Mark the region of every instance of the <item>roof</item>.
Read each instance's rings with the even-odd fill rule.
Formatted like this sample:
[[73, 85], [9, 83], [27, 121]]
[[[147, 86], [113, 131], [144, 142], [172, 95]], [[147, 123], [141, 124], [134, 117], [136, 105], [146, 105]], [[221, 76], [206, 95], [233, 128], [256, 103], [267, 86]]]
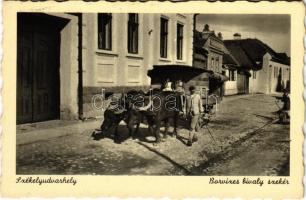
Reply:
[[225, 65], [237, 67], [239, 66], [239, 63], [231, 53], [228, 49], [227, 50], [225, 46], [224, 45], [224, 49], [223, 60], [223, 65]]
[[207, 39], [206, 39], [202, 37], [202, 33], [196, 30], [195, 29], [194, 36], [194, 46], [197, 47], [203, 47]]
[[213, 37], [217, 40], [222, 41], [215, 33], [214, 31], [206, 31], [200, 32], [196, 30], [195, 29], [194, 36], [194, 45], [197, 47], [203, 47], [206, 42], [210, 37]]
[[175, 65], [170, 64], [166, 65], [154, 65], [152, 70], [148, 70], [147, 75], [152, 78], [151, 79], [151, 83], [158, 83], [163, 82], [168, 78], [171, 80], [182, 80], [183, 82], [187, 82], [193, 78], [205, 72], [208, 72], [208, 70], [201, 68], [197, 68], [193, 66], [185, 65]]
[[290, 65], [290, 58], [284, 53], [278, 53], [276, 52], [270, 47], [268, 45], [257, 39], [240, 39], [238, 40], [225, 40], [224, 43], [226, 47], [236, 59], [242, 67], [252, 69], [261, 69], [262, 65], [262, 59], [265, 54], [268, 53], [272, 56], [272, 60], [283, 64]]
[[204, 48], [203, 47], [195, 46], [195, 48], [194, 49], [196, 54], [200, 54], [205, 56], [206, 57], [207, 57], [208, 51]]

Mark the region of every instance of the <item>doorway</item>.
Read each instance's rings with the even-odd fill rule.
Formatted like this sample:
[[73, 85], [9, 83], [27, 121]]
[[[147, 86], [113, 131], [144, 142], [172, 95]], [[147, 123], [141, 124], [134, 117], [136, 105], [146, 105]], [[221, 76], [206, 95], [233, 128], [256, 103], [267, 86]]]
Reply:
[[22, 13], [18, 13], [17, 18], [17, 124], [28, 123], [50, 120], [59, 118], [60, 110], [60, 80], [59, 76], [60, 56], [60, 31], [66, 22], [64, 20], [57, 17], [51, 16], [44, 14]]

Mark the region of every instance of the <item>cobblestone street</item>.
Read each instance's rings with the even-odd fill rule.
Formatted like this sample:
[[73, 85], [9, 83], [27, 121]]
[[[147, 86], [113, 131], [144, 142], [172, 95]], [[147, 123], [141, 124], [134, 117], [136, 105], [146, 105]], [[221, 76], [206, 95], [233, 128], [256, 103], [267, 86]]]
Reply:
[[149, 135], [146, 125], [142, 124], [139, 133], [138, 140], [129, 139], [126, 127], [123, 123], [119, 128], [123, 140], [122, 144], [115, 144], [111, 137], [96, 141], [91, 138], [93, 130], [100, 127], [101, 120], [85, 122], [72, 122], [47, 126], [37, 129], [25, 126], [17, 127], [17, 174], [68, 174], [127, 175], [289, 175], [289, 147], [290, 143], [289, 130], [289, 125], [276, 124], [277, 116], [274, 112], [279, 109], [274, 97], [267, 95], [257, 94], [255, 95], [226, 97], [218, 107], [218, 112], [209, 125], [209, 129], [215, 140], [214, 141], [205, 127], [199, 134], [199, 141], [191, 147], [187, 147], [185, 143], [188, 136], [188, 131], [182, 127], [179, 127], [180, 139], [170, 137], [164, 142], [155, 147], [152, 142], [154, 138]]

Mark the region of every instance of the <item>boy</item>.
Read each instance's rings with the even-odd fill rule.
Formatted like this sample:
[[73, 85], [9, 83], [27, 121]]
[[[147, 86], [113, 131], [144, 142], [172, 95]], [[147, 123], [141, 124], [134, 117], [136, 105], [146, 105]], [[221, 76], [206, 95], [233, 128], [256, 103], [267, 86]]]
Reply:
[[198, 122], [200, 115], [201, 112], [204, 112], [202, 102], [201, 96], [197, 93], [196, 94], [196, 89], [194, 86], [190, 86], [189, 88], [190, 94], [189, 104], [187, 107], [187, 112], [189, 116], [190, 120], [190, 127], [189, 138], [187, 144], [187, 146], [192, 146], [192, 143], [197, 141], [196, 131], [198, 124]]

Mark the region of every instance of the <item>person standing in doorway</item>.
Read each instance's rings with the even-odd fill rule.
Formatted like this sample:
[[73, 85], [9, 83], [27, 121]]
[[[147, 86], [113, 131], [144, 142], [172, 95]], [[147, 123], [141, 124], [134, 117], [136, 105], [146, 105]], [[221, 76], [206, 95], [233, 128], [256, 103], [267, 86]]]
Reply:
[[198, 122], [201, 112], [204, 112], [202, 102], [201, 96], [197, 93], [196, 94], [196, 89], [194, 86], [190, 86], [189, 89], [190, 93], [190, 97], [187, 108], [187, 112], [190, 120], [189, 140], [188, 138], [187, 146], [192, 146], [192, 143], [197, 141]]
[[173, 91], [173, 90], [172, 86], [173, 88], [172, 83], [169, 78], [167, 78], [165, 84], [164, 85], [164, 89], [163, 87], [162, 91]]

